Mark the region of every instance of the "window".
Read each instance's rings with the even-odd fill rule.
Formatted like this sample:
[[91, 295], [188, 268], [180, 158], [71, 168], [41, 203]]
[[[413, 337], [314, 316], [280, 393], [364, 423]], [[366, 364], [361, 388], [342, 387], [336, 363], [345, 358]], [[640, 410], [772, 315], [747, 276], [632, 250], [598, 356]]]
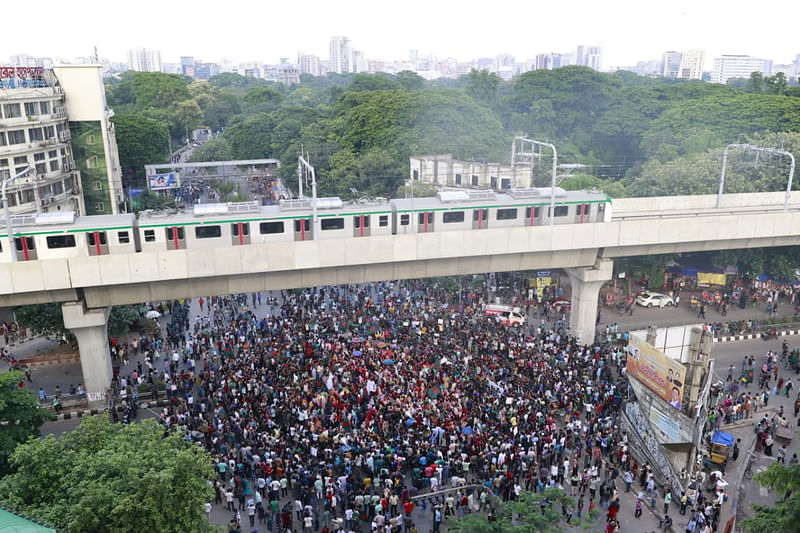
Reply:
[[455, 174], [455, 185], [461, 185], [462, 183], [462, 175], [460, 174]]
[[[35, 195], [33, 189], [25, 189], [20, 192], [21, 198], [22, 203], [27, 203], [34, 202], [35, 200]], [[19, 173], [19, 171], [16, 172]]]
[[29, 134], [30, 142], [40, 141], [44, 141], [44, 136], [42, 128], [31, 128], [28, 130]]
[[35, 245], [33, 237], [25, 237], [19, 238], [18, 236], [15, 240], [15, 246], [18, 251], [23, 251], [23, 238], [25, 241], [25, 245], [28, 250], [35, 250]]
[[[87, 234], [87, 241], [90, 246], [96, 246], [95, 233], [91, 232]], [[100, 245], [107, 245], [106, 236], [106, 232], [99, 232], [99, 237]]]
[[0, 146], [6, 146], [7, 144], [7, 140], [6, 133], [4, 132], [0, 132]]
[[86, 138], [86, 143], [87, 145], [91, 145], [95, 144], [95, 136], [93, 135], [88, 135]]
[[48, 156], [50, 159], [57, 158], [58, 156], [58, 151], [56, 150], [52, 150], [48, 152]]
[[38, 104], [40, 105], [40, 110], [41, 114], [50, 114], [51, 112], [51, 103], [48, 101], [42, 101]]
[[443, 223], [455, 223], [464, 222], [465, 216], [463, 211], [454, 211], [450, 212], [444, 212], [442, 220]]
[[95, 208], [98, 213], [102, 213], [105, 211], [104, 204], [105, 203], [100, 203], [96, 204]]
[[17, 103], [12, 104], [6, 104], [3, 106], [4, 116], [6, 119], [11, 118], [18, 118], [22, 116], [20, 105]]
[[59, 195], [59, 194], [63, 193], [63, 186], [62, 182], [58, 181], [60, 182], [56, 182], [51, 185], [52, 189], [52, 193], [55, 195]]
[[74, 235], [59, 235], [57, 236], [49, 236], [46, 238], [47, 246], [50, 249], [66, 248], [75, 247], [75, 239]]
[[145, 242], [153, 242], [156, 240], [155, 235], [155, 230], [144, 230], [144, 236]]
[[92, 185], [93, 190], [99, 191], [97, 190], [102, 190], [102, 182], [100, 181], [94, 181]]
[[71, 191], [73, 187], [73, 179], [74, 178], [70, 177], [64, 180], [64, 188]]
[[16, 156], [14, 159], [14, 164], [17, 165], [26, 165], [28, 164], [28, 160], [27, 156]]
[[601, 203], [599, 204], [598, 205], [598, 220], [602, 221], [603, 220], [606, 207], [605, 203]]
[[[555, 217], [560, 217], [567, 216], [569, 208], [568, 206], [556, 206], [555, 209]], [[552, 209], [548, 208], [548, 213], [551, 217], [551, 210]]]
[[118, 237], [118, 242], [121, 244], [128, 244], [130, 241], [129, 232], [127, 231], [120, 231], [117, 233]]
[[92, 169], [97, 168], [97, 158], [96, 156], [92, 156], [86, 159], [86, 165], [87, 169]]
[[217, 225], [211, 226], [199, 226], [195, 228], [195, 236], [197, 239], [216, 238], [221, 237], [221, 226]]
[[474, 187], [478, 187], [479, 183], [479, 176], [477, 175], [472, 175], [471, 178], [471, 186]]
[[501, 189], [510, 189], [511, 187], [511, 180], [508, 178], [501, 178]]
[[384, 227], [388, 226], [388, 215], [380, 215], [379, 218], [379, 225], [380, 227]]
[[300, 232], [304, 231], [306, 232], [310, 231], [310, 220], [308, 219], [304, 219], [302, 220], [295, 220], [295, 232]]
[[[55, 136], [55, 128], [52, 126], [48, 126], [44, 127], [44, 135], [45, 139], [53, 139]], [[53, 157], [55, 156], [50, 156]]]
[[[361, 219], [361, 216], [354, 216], [354, 225], [357, 230], [361, 227], [360, 223]], [[364, 227], [367, 228], [371, 225], [369, 223], [370, 221], [370, 216], [368, 215], [364, 215], [363, 217], [364, 223]]]
[[26, 142], [25, 138], [25, 134], [24, 130], [13, 130], [7, 132], [8, 136], [8, 145], [23, 144]]
[[284, 232], [284, 222], [280, 221], [276, 222], [264, 222], [260, 223], [260, 234], [276, 234]]
[[45, 155], [42, 151], [42, 153], [38, 153], [34, 154], [34, 161], [44, 161], [45, 157]]
[[413, 170], [413, 178], [414, 180], [418, 180], [419, 178], [419, 171], [417, 170]]
[[[232, 232], [233, 236], [239, 236], [239, 223], [235, 223], [231, 225], [232, 227]], [[249, 235], [249, 223], [242, 223], [242, 232], [243, 236], [245, 236]]]
[[321, 220], [321, 230], [325, 231], [326, 230], [339, 230], [344, 229], [344, 218], [329, 218]]
[[487, 221], [488, 219], [488, 209], [477, 209], [473, 210], [473, 221]]
[[47, 173], [47, 164], [45, 163], [37, 163], [35, 166], [35, 173], [38, 175], [42, 175]]
[[[418, 214], [418, 222], [420, 225], [429, 224], [429, 225], [434, 223], [434, 213], [432, 212], [423, 212]], [[426, 221], [427, 218], [427, 223]]]
[[405, 226], [409, 225], [410, 223], [410, 215], [408, 214], [401, 214], [400, 219], [400, 225]]
[[165, 229], [165, 235], [168, 240], [174, 240], [177, 233], [177, 240], [184, 240], [185, 236], [183, 227], [169, 227]]
[[55, 172], [59, 170], [59, 162], [56, 158], [56, 160], [52, 160], [49, 162], [50, 170], [51, 172]]
[[490, 179], [490, 188], [495, 189], [497, 188], [498, 181], [496, 176], [491, 176]]
[[496, 212], [496, 220], [513, 220], [517, 218], [517, 208], [511, 208], [509, 209], [498, 209]]
[[37, 111], [37, 107], [36, 102], [29, 102], [24, 104], [25, 114], [30, 117], [36, 116], [38, 114]]
[[[531, 218], [531, 207], [527, 207], [525, 213], [526, 220]], [[534, 218], [536, 218], [540, 216], [540, 208], [535, 206], [534, 211]]]

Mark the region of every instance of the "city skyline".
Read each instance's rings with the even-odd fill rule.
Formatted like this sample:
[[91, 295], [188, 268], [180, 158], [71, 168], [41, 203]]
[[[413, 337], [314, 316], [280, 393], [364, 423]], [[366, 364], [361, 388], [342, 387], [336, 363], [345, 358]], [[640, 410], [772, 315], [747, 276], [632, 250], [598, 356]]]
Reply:
[[[179, 63], [179, 56], [192, 55], [205, 61], [233, 60], [278, 63], [283, 56], [294, 62], [301, 53], [328, 60], [330, 36], [345, 35], [366, 59], [399, 60], [408, 58], [409, 50], [418, 49], [420, 57], [433, 54], [442, 59], [452, 57], [462, 62], [509, 53], [522, 62], [541, 53], [574, 51], [578, 44], [603, 46], [604, 67], [630, 66], [646, 58], [660, 58], [665, 50], [705, 49], [704, 71], [711, 70], [713, 58], [725, 54], [745, 54], [790, 64], [798, 50], [789, 32], [776, 31], [775, 25], [755, 25], [745, 4], [737, 0], [728, 3], [725, 10], [703, 3], [678, 0], [665, 10], [626, 0], [602, 4], [579, 0], [562, 3], [554, 16], [530, 4], [517, 3], [500, 9], [477, 12], [413, 0], [405, 3], [402, 11], [375, 13], [373, 3], [356, 0], [343, 4], [312, 2], [300, 18], [289, 5], [252, 6], [233, 0], [225, 13], [246, 13], [247, 17], [214, 18], [214, 25], [209, 25], [211, 2], [199, 1], [190, 12], [180, 5], [142, 0], [138, 9], [124, 12], [125, 25], [105, 19], [115, 14], [97, 0], [87, 0], [79, 13], [64, 11], [36, 23], [41, 30], [40, 39], [29, 39], [23, 25], [10, 25], [7, 43], [24, 43], [16, 49], [5, 47], [9, 55], [20, 53], [48, 57], [91, 57], [97, 45], [99, 56], [125, 63], [127, 50], [142, 47], [161, 51], [163, 63]], [[791, 5], [782, 10], [781, 20], [791, 20], [800, 14], [800, 5]], [[10, 19], [25, 16], [20, 4], [6, 7]], [[65, 24], [70, 30], [70, 40], [63, 39]]]

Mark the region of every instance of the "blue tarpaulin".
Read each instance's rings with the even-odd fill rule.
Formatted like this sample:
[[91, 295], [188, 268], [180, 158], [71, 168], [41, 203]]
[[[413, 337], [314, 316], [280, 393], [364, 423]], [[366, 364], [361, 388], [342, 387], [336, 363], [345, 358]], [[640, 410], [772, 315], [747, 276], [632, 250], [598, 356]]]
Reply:
[[711, 444], [720, 444], [726, 446], [733, 446], [734, 441], [734, 437], [730, 434], [719, 430], [715, 430], [712, 436]]

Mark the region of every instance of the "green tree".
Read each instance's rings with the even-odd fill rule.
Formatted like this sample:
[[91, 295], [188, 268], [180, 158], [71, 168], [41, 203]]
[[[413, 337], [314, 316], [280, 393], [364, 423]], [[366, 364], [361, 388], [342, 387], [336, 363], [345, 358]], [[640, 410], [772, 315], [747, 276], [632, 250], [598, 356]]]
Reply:
[[197, 148], [193, 150], [192, 154], [189, 159], [189, 162], [203, 162], [226, 161], [232, 160], [231, 149], [229, 144], [225, 137], [220, 136], [209, 140]]
[[113, 306], [109, 315], [107, 331], [110, 338], [116, 338], [121, 336], [130, 331], [132, 325], [137, 322], [142, 320], [142, 306], [138, 305], [122, 305], [120, 306]]
[[135, 103], [139, 109], [161, 108], [165, 109], [177, 102], [190, 99], [190, 95], [187, 86], [187, 78], [174, 74], [166, 74], [158, 72], [134, 72], [131, 77], [132, 93], [135, 99]]
[[246, 105], [253, 107], [264, 105], [268, 105], [272, 107], [278, 107], [284, 98], [284, 95], [272, 87], [255, 87], [248, 90], [243, 99]]
[[413, 71], [407, 70], [402, 70], [396, 74], [395, 78], [406, 90], [420, 90], [424, 89], [425, 81], [420, 75]]
[[199, 125], [200, 121], [203, 117], [203, 113], [196, 101], [191, 98], [186, 100], [177, 102], [170, 108], [170, 112], [173, 118], [174, 122], [178, 127], [178, 131], [172, 133], [177, 133], [177, 136], [185, 136], [181, 140], [190, 138], [190, 131]]
[[742, 520], [742, 525], [745, 531], [752, 533], [773, 533], [777, 531], [792, 532], [800, 531], [800, 464], [786, 465], [775, 463], [771, 463], [766, 470], [755, 474], [752, 478], [762, 486], [774, 490], [778, 498], [773, 506], [753, 505], [755, 516]]
[[159, 194], [148, 189], [145, 189], [133, 199], [133, 210], [138, 213], [138, 212], [151, 209], [156, 210], [161, 210], [174, 208], [176, 207], [174, 199], [168, 196]]
[[763, 92], [764, 88], [764, 77], [762, 73], [757, 71], [751, 73], [749, 80], [747, 88], [748, 92], [757, 93]]
[[63, 336], [69, 333], [63, 324], [63, 315], [60, 303], [47, 303], [43, 304], [28, 305], [16, 307], [14, 311], [18, 322], [24, 325], [34, 334]]
[[49, 410], [40, 408], [36, 394], [32, 391], [21, 387], [25, 380], [25, 375], [19, 371], [12, 371], [0, 373], [0, 423], [2, 427], [0, 434], [0, 476], [5, 475], [8, 471], [9, 466], [8, 461], [10, 455], [17, 446], [31, 438], [38, 438], [40, 434], [40, 428], [43, 423], [56, 419]]
[[187, 442], [176, 432], [168, 433], [153, 419], [123, 426], [111, 424], [106, 417], [90, 417], [83, 420], [78, 428], [62, 435], [57, 439], [51, 435], [41, 440], [31, 440], [17, 447], [10, 460], [16, 472], [0, 480], [0, 502], [7, 507], [47, 522], [66, 532], [128, 532], [151, 531], [166, 532], [213, 531], [202, 506], [214, 496], [208, 481], [214, 476], [210, 456], [201, 448]]
[[145, 172], [144, 165], [162, 163], [168, 159], [169, 145], [169, 136], [167, 125], [163, 122], [149, 118], [140, 113], [126, 113], [124, 114], [117, 114], [111, 119], [114, 124], [120, 161], [125, 185], [136, 184], [144, 187]]
[[465, 88], [467, 93], [479, 102], [485, 105], [490, 105], [495, 102], [500, 79], [497, 75], [486, 70], [480, 70], [472, 69], [466, 77], [466, 84]]

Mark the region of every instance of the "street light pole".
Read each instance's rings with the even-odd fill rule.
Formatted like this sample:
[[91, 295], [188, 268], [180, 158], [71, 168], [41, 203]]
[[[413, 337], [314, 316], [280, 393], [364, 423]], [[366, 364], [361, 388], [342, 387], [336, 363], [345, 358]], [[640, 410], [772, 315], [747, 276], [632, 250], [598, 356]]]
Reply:
[[310, 173], [312, 189], [312, 225], [313, 229], [312, 236], [313, 240], [317, 239], [319, 234], [317, 207], [317, 187], [315, 177], [315, 169], [300, 155], [298, 163], [298, 168], [303, 167]]
[[720, 178], [716, 204], [716, 208], [721, 208], [727, 165], [728, 149], [733, 148], [760, 153], [774, 154], [789, 157], [791, 161], [784, 203], [784, 211], [788, 211], [795, 167], [795, 158], [790, 152], [773, 148], [765, 148], [753, 145], [733, 143], [726, 146], [723, 155], [722, 170]]
[[[517, 141], [526, 142], [535, 145], [550, 148], [553, 153], [553, 159], [551, 181], [551, 186], [550, 225], [554, 225], [555, 213], [556, 180], [557, 178], [557, 152], [555, 146], [551, 143], [543, 142], [530, 139], [523, 137], [515, 137], [514, 142], [512, 145], [512, 158], [516, 153], [515, 145]], [[512, 160], [512, 166], [515, 164]]]
[[13, 228], [7, 199], [7, 184], [23, 176], [33, 169], [27, 166], [24, 170], [7, 179], [3, 180], [2, 187], [2, 200], [6, 221], [9, 246], [9, 252], [11, 256], [11, 262], [17, 262], [16, 252], [14, 246]]

